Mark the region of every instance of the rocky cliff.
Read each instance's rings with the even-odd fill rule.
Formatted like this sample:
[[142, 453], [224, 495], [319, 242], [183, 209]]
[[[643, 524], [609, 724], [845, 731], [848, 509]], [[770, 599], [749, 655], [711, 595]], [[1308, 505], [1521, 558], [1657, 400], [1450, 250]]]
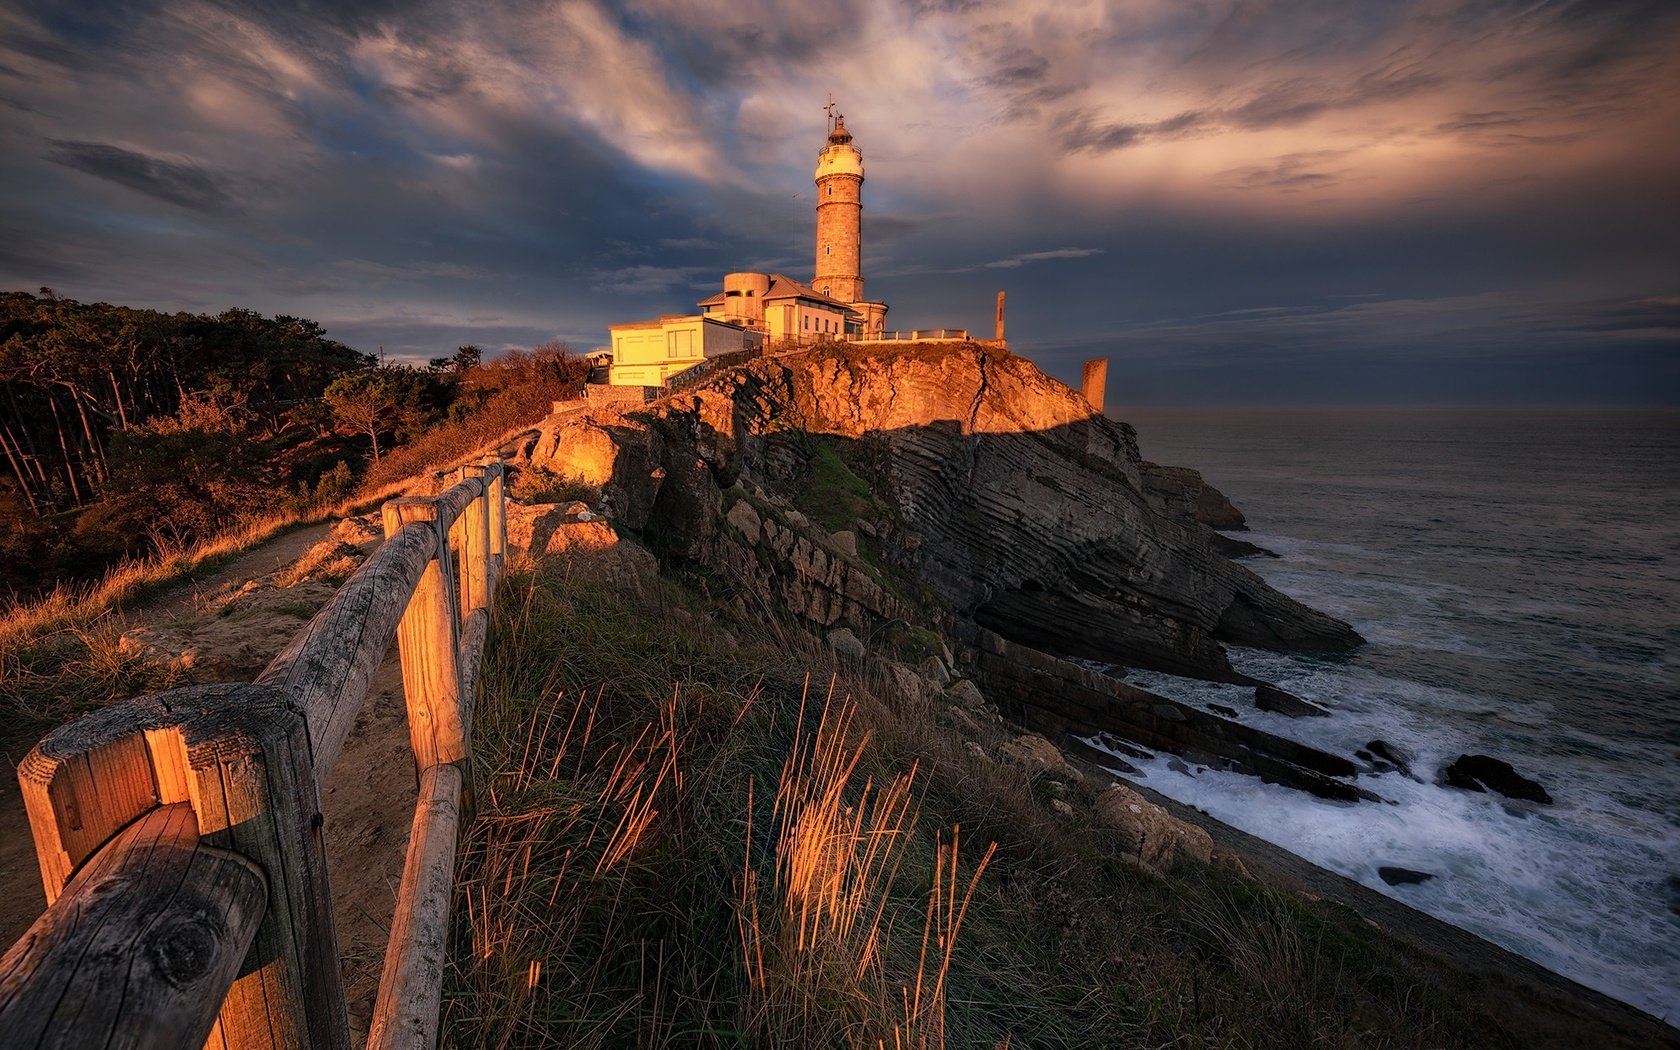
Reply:
[[1215, 551], [1206, 521], [1240, 526], [1241, 515], [1195, 474], [1142, 464], [1131, 427], [1094, 414], [1080, 395], [1014, 354], [975, 345], [909, 344], [890, 348], [832, 348], [748, 363], [639, 410], [592, 409], [552, 418], [524, 450], [525, 463], [601, 485], [609, 514], [665, 552], [688, 560], [751, 592], [771, 596], [820, 624], [900, 617], [923, 597], [1002, 636], [1049, 652], [1237, 682], [1220, 642], [1273, 647], [1344, 648], [1361, 641], [1347, 625], [1295, 602]]

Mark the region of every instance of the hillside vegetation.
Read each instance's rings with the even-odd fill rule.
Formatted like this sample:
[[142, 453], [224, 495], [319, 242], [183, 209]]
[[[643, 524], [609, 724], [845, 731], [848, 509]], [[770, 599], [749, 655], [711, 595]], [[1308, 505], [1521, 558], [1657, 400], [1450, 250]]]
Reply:
[[423, 367], [386, 364], [331, 339], [316, 321], [233, 309], [214, 315], [162, 312], [61, 298], [43, 289], [42, 294], [0, 293], [0, 596], [32, 596], [65, 581], [90, 580], [126, 558], [173, 555], [258, 519], [299, 515], [412, 475], [434, 462], [475, 450], [506, 430], [542, 418], [553, 400], [576, 396], [586, 371], [582, 361], [556, 345], [484, 361], [474, 346]]
[[480, 808], [466, 844], [445, 1007], [446, 1041], [461, 1047], [758, 1046], [963, 1047], [1494, 1047], [1523, 1045], [1435, 965], [1339, 906], [1312, 902], [1252, 879], [1235, 867], [1181, 858], [1163, 873], [1144, 867], [1099, 815], [1102, 782], [1065, 767], [1043, 767], [1011, 758], [1016, 733], [988, 707], [955, 702], [965, 692], [904, 671], [921, 650], [878, 636], [866, 658], [843, 657], [778, 614], [741, 612], [710, 597], [703, 577], [601, 577], [571, 553], [510, 576], [501, 595], [476, 731]]

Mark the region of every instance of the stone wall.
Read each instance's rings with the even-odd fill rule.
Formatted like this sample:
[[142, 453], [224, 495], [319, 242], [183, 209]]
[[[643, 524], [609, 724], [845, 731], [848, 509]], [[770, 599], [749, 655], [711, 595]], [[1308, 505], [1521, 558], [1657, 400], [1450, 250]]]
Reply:
[[662, 395], [663, 388], [637, 385], [616, 385], [589, 383], [584, 388], [585, 398], [592, 403], [621, 403], [644, 404]]

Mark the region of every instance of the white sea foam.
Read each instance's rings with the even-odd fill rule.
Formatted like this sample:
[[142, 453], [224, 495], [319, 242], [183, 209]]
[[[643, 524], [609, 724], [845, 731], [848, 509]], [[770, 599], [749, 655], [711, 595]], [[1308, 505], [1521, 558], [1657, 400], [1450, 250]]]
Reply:
[[[1243, 723], [1348, 756], [1374, 738], [1397, 745], [1410, 755], [1422, 784], [1394, 772], [1362, 776], [1359, 782], [1392, 804], [1328, 802], [1248, 776], [1202, 768], [1187, 774], [1168, 768], [1169, 755], [1133, 763], [1153, 789], [1662, 1018], [1680, 1023], [1680, 921], [1670, 912], [1661, 874], [1680, 856], [1680, 827], [1656, 815], [1623, 761], [1609, 767], [1546, 758], [1537, 730], [1556, 735], [1542, 704], [1488, 727], [1486, 699], [1354, 668], [1314, 662], [1294, 655], [1235, 649], [1232, 663], [1247, 674], [1275, 682], [1334, 711], [1333, 717], [1293, 719], [1255, 709], [1251, 689], [1143, 672], [1129, 674], [1132, 683], [1202, 708], [1214, 702], [1235, 709]], [[1557, 802], [1549, 808], [1435, 785], [1435, 771], [1464, 751], [1501, 754], [1547, 787]], [[1648, 745], [1649, 755], [1629, 756], [1627, 742], [1595, 741], [1572, 733], [1574, 750], [1611, 749], [1619, 756], [1666, 762], [1662, 744]], [[1397, 866], [1435, 874], [1428, 883], [1390, 887], [1377, 875], [1380, 866]]]
[[[1245, 562], [1277, 589], [1352, 624], [1371, 644], [1340, 658], [1234, 650], [1234, 666], [1331, 709], [1333, 717], [1293, 720], [1255, 710], [1247, 690], [1135, 673], [1132, 681], [1194, 704], [1220, 703], [1254, 726], [1346, 755], [1376, 738], [1408, 750], [1425, 784], [1390, 773], [1360, 781], [1395, 804], [1337, 805], [1231, 774], [1182, 775], [1158, 761], [1143, 764], [1149, 785], [1570, 976], [1680, 1024], [1680, 925], [1669, 880], [1680, 876], [1680, 643], [1672, 613], [1680, 603], [1680, 487], [1651, 483], [1680, 471], [1680, 429], [1674, 412], [1423, 410], [1344, 411], [1241, 410], [1133, 420], [1151, 460], [1193, 465], [1241, 506], [1256, 530], [1243, 537], [1280, 555]], [[1435, 771], [1461, 753], [1493, 754], [1544, 784], [1557, 803], [1545, 808], [1434, 786]], [[1385, 864], [1435, 873], [1423, 884], [1388, 888], [1375, 874]]]

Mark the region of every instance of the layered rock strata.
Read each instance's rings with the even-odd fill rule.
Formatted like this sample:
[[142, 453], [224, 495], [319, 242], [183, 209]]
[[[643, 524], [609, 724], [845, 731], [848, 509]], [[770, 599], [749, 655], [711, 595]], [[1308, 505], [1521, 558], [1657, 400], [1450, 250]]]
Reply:
[[[1203, 491], [1175, 500], [1149, 495], [1132, 428], [1094, 414], [1079, 395], [1018, 356], [984, 347], [912, 344], [892, 349], [830, 349], [749, 363], [638, 411], [599, 410], [558, 419], [528, 446], [528, 461], [602, 486], [610, 516], [649, 537], [650, 544], [748, 584], [755, 579], [818, 624], [903, 613], [882, 571], [907, 575], [953, 612], [1020, 643], [1071, 655], [1229, 681], [1248, 681], [1231, 670], [1220, 642], [1272, 647], [1343, 648], [1360, 642], [1349, 626], [1291, 600], [1213, 550], [1208, 529], [1183, 507], [1204, 505]], [[848, 553], [831, 535], [782, 513], [803, 479], [813, 442], [828, 442], [878, 465], [870, 484], [880, 510], [856, 526], [873, 539], [876, 562]], [[724, 515], [752, 492], [761, 529], [757, 542]], [[1187, 477], [1170, 475], [1186, 494]]]
[[[1358, 768], [1348, 759], [1205, 712], [1043, 652], [1007, 640], [986, 629], [959, 622], [954, 632], [968, 647], [974, 673], [987, 697], [1008, 717], [1025, 728], [1077, 744], [1078, 738], [1107, 734], [1215, 768], [1232, 770], [1336, 800], [1351, 801], [1376, 797], [1350, 782]], [[1117, 764], [1108, 756], [1095, 756], [1108, 765]]]

